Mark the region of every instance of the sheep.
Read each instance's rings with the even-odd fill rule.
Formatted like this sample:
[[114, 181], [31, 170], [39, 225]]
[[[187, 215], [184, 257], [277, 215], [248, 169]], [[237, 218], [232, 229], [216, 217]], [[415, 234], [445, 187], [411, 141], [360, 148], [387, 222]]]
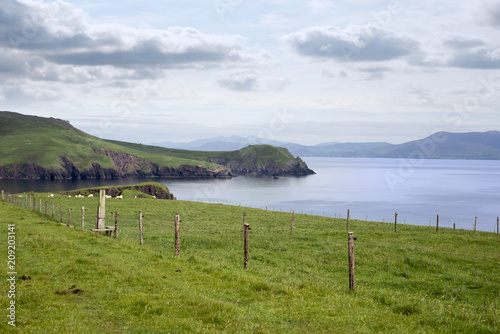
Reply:
[[91, 198], [95, 196], [93, 194], [89, 194], [88, 197], [89, 198]]
[[105, 196], [106, 199], [112, 198], [112, 196], [106, 195]]
[[123, 195], [118, 195], [120, 196], [116, 196], [116, 199], [123, 199]]
[[54, 194], [51, 194], [47, 196], [50, 198], [54, 197]]

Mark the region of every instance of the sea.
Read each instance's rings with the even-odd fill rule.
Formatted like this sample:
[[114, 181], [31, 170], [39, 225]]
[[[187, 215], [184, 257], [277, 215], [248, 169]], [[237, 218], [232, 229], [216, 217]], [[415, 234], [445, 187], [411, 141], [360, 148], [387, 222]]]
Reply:
[[473, 229], [476, 223], [476, 230], [496, 232], [497, 220], [500, 215], [500, 160], [462, 160], [416, 159], [307, 157], [303, 159], [316, 174], [307, 176], [270, 178], [241, 176], [230, 179], [209, 179], [187, 180], [157, 178], [153, 179], [83, 180], [0, 180], [0, 188], [11, 193], [19, 193], [27, 191], [51, 192], [97, 186], [133, 184], [153, 180], [166, 185], [178, 200], [196, 201], [266, 209], [276, 211], [289, 212], [345, 218], [349, 209], [350, 219], [393, 222], [397, 213], [398, 224], [435, 225], [439, 214], [439, 226], [452, 228], [454, 224], [457, 229]]

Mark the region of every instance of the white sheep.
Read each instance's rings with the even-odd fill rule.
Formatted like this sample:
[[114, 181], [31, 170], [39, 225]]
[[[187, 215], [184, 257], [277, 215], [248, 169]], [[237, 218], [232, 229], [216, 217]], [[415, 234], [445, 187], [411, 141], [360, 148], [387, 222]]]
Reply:
[[123, 195], [118, 195], [120, 196], [116, 196], [116, 199], [123, 199]]
[[50, 194], [51, 195], [47, 196], [51, 198], [54, 197], [54, 194]]
[[112, 196], [106, 195], [105, 196], [106, 199], [112, 198]]
[[91, 198], [95, 196], [93, 194], [89, 194], [88, 197], [89, 198]]

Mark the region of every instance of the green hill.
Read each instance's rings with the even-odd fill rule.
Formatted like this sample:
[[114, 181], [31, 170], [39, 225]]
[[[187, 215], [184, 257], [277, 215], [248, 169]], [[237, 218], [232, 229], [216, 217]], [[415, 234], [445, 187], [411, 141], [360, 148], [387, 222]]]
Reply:
[[[226, 166], [209, 161], [228, 154], [231, 152], [206, 152], [168, 149], [159, 147], [101, 139], [90, 135], [71, 126], [69, 122], [57, 119], [23, 115], [11, 112], [0, 112], [0, 178], [40, 178], [44, 179], [67, 178], [115, 178], [131, 176], [156, 176], [182, 178], [199, 177], [229, 177], [241, 174], [233, 172]], [[261, 151], [281, 152], [281, 149], [271, 147]], [[281, 169], [280, 174], [287, 174], [287, 169]], [[295, 159], [291, 155], [288, 159]], [[257, 152], [262, 150], [256, 147]]]

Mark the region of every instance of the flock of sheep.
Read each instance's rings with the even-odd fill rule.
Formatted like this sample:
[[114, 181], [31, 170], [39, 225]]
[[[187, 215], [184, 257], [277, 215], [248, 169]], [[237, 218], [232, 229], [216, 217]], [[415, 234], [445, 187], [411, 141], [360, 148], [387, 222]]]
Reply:
[[[78, 198], [82, 198], [86, 196], [80, 195], [82, 194], [78, 194], [74, 197]], [[117, 199], [123, 199], [123, 195], [121, 195], [114, 197]], [[90, 198], [91, 198], [95, 196], [92, 194], [90, 194], [86, 197]], [[107, 199], [109, 198], [112, 198], [112, 196], [106, 195], [105, 196]], [[50, 195], [47, 196], [49, 197], [54, 197], [54, 194], [50, 194]], [[67, 196], [70, 197], [71, 197], [71, 195]]]
[[[85, 197], [86, 196], [80, 195], [82, 194], [78, 194], [74, 197], [81, 198]], [[121, 195], [114, 197], [117, 199], [123, 199], [123, 195]], [[106, 199], [113, 198], [112, 196], [106, 195], [105, 196]], [[92, 194], [90, 194], [86, 197], [90, 198], [94, 197], [94, 195]], [[54, 194], [51, 194], [47, 196], [50, 197], [54, 197]], [[156, 196], [153, 196], [154, 199], [156, 199]], [[138, 198], [136, 195], [134, 198]], [[71, 195], [67, 196], [70, 197], [71, 197]]]

